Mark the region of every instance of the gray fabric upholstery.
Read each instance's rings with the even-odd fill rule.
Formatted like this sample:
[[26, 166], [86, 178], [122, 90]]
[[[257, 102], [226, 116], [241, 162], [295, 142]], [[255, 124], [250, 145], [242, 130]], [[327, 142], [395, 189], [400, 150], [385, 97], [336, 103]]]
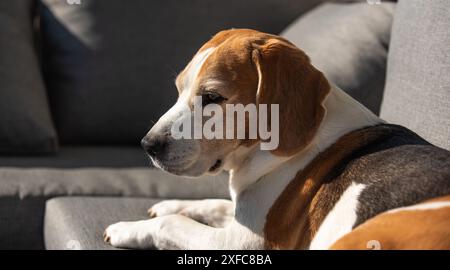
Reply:
[[45, 204], [46, 198], [41, 197], [37, 198], [27, 198], [26, 200], [22, 200], [15, 196], [0, 196], [0, 250], [17, 249], [35, 250], [44, 248], [43, 239], [43, 221]]
[[159, 198], [229, 198], [227, 176], [223, 174], [215, 177], [205, 177], [197, 179], [191, 179], [170, 175], [155, 169], [137, 168], [94, 168], [74, 169], [0, 168], [0, 249], [43, 249], [43, 243], [42, 226], [46, 199], [61, 196], [117, 196]]
[[0, 156], [0, 167], [31, 168], [76, 168], [99, 167], [107, 168], [112, 167], [118, 168], [119, 167], [125, 168], [132, 167], [149, 167], [150, 163], [143, 150], [141, 147], [121, 146], [65, 146], [60, 148], [57, 154], [41, 156]]
[[390, 46], [387, 80], [381, 113], [381, 117], [390, 122], [406, 126], [434, 144], [450, 150], [450, 5], [450, 1], [444, 0], [423, 1], [419, 0], [403, 0], [398, 3], [394, 21]]
[[313, 65], [326, 74], [327, 78], [335, 83], [349, 94], [374, 112], [379, 114], [385, 79], [386, 60], [392, 20], [395, 4], [386, 2], [379, 5], [369, 5], [365, 3], [350, 3], [346, 4], [330, 3], [322, 4], [306, 14], [290, 25], [281, 35], [285, 37], [307, 53], [310, 57]]
[[243, 1], [239, 0], [219, 1], [200, 0], [195, 2], [174, 0], [162, 1], [134, 0], [132, 4], [124, 4], [123, 0], [98, 1], [94, 0], [83, 0], [81, 5], [67, 5], [66, 1], [54, 0], [42, 0], [41, 14], [45, 75], [48, 86], [51, 105], [61, 141], [67, 143], [137, 143], [144, 136], [152, 122], [157, 120], [176, 100], [177, 93], [174, 83], [175, 76], [189, 61], [202, 44], [218, 31], [234, 27], [246, 27], [274, 33], [278, 33], [300, 14], [321, 0], [298, 1], [294, 0], [271, 0], [263, 1], [255, 0]]
[[175, 176], [156, 169], [136, 168], [114, 168], [48, 169], [34, 169], [0, 168], [0, 197], [7, 197], [11, 196], [23, 199], [34, 197], [74, 196], [87, 195], [110, 196], [134, 196], [168, 198], [228, 197], [227, 177], [225, 173], [217, 176], [206, 176], [198, 178], [191, 178]]
[[16, 0], [14, 1], [0, 1], [0, 154], [31, 154], [56, 152], [57, 146], [57, 136], [51, 118], [44, 86], [38, 64], [34, 43], [32, 27], [32, 14], [33, 0]]
[[146, 214], [149, 207], [156, 203], [156, 200], [137, 198], [113, 198], [68, 197], [64, 198], [56, 198], [48, 201], [46, 207], [44, 230], [45, 245], [46, 249], [54, 250], [77, 249], [87, 250], [108, 249], [114, 249], [103, 241], [103, 232], [107, 226], [120, 221], [135, 221], [149, 218]]

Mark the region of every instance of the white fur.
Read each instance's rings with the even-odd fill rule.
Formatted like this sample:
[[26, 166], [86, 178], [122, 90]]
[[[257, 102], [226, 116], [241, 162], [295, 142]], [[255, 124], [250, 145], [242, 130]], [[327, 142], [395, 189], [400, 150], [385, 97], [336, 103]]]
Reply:
[[345, 191], [331, 211], [324, 220], [315, 236], [311, 242], [310, 249], [318, 250], [318, 249], [322, 250], [327, 249], [340, 238], [351, 231], [354, 224], [356, 222], [357, 216], [356, 212], [358, 203], [358, 197], [365, 187], [365, 185], [352, 183]]
[[211, 54], [215, 51], [215, 47], [211, 47], [200, 52], [193, 58], [188, 67], [188, 72], [183, 85], [186, 88], [182, 91], [190, 92], [194, 90], [193, 87], [194, 86], [197, 79], [199, 73], [203, 65]]
[[182, 86], [184, 88], [178, 100], [158, 121], [149, 133], [154, 132], [155, 128], [158, 129], [170, 127], [174, 121], [175, 121], [184, 114], [186, 113], [186, 108], [188, 105], [188, 99], [191, 95], [192, 91], [194, 91], [194, 87], [196, 79], [203, 65], [208, 58], [214, 51], [215, 48], [208, 48], [195, 56], [190, 63], [187, 68], [187, 73], [184, 79]]
[[[231, 193], [236, 205], [235, 217], [226, 228], [215, 228], [201, 224], [189, 218], [179, 215], [171, 215], [140, 222], [113, 225], [106, 230], [106, 234], [110, 237], [112, 245], [119, 247], [144, 248], [155, 246], [162, 249], [172, 248], [193, 249], [260, 249], [264, 247], [263, 231], [267, 213], [276, 200], [299, 170], [303, 169], [311, 160], [345, 134], [360, 128], [377, 124], [383, 122], [368, 110], [337, 87], [333, 85], [330, 93], [325, 100], [326, 115], [312, 143], [301, 152], [294, 156], [287, 158], [276, 157], [268, 151], [262, 151], [257, 147], [248, 148], [242, 147], [234, 152], [224, 166], [230, 173], [230, 183]], [[348, 229], [348, 225], [354, 218], [355, 199], [362, 186], [352, 186], [342, 198], [338, 204], [320, 228], [317, 243], [324, 243], [318, 247], [326, 246], [334, 236], [335, 228], [329, 224], [334, 220], [339, 220], [337, 234], [341, 234]], [[343, 220], [337, 218], [338, 213], [344, 214], [350, 219], [347, 223]]]
[[229, 224], [234, 216], [234, 204], [230, 200], [218, 199], [208, 199], [204, 200], [168, 200], [162, 201], [152, 206], [148, 211], [151, 216], [164, 216], [174, 214], [180, 214], [191, 218], [204, 224], [214, 227], [224, 227]]
[[[195, 91], [196, 79], [203, 65], [210, 55], [214, 52], [215, 48], [208, 48], [196, 55], [187, 67], [187, 73], [181, 86], [183, 88], [177, 102], [163, 115], [147, 134], [148, 138], [153, 134], [161, 134], [172, 131], [172, 127], [175, 122], [187, 117], [191, 117], [191, 112], [188, 104], [193, 91]], [[154, 165], [158, 168], [163, 169], [169, 165], [173, 168], [171, 172], [176, 173], [181, 170], [187, 174], [185, 175], [198, 175], [203, 168], [199, 164], [204, 165], [200, 156], [201, 149], [197, 140], [183, 140], [181, 144], [179, 139], [176, 143], [172, 143], [168, 158], [174, 160], [172, 163], [166, 160], [163, 162], [151, 156]]]

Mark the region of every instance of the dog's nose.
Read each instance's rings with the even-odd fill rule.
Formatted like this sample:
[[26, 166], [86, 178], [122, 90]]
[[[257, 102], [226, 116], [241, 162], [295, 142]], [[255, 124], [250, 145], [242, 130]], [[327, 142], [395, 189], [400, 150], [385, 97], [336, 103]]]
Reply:
[[165, 138], [154, 136], [156, 137], [149, 138], [145, 137], [141, 140], [141, 144], [144, 150], [151, 156], [155, 156], [161, 153], [164, 149], [167, 140]]

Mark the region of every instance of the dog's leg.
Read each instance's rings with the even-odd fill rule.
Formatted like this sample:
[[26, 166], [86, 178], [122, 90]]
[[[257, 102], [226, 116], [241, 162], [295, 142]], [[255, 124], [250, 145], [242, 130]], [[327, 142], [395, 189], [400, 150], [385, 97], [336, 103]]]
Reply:
[[178, 214], [186, 216], [199, 222], [214, 227], [225, 227], [231, 221], [234, 216], [234, 204], [231, 200], [215, 199], [208, 199], [204, 200], [166, 200], [153, 205], [148, 211], [148, 213], [151, 218], [164, 216], [174, 214]]
[[121, 222], [111, 225], [105, 230], [104, 237], [105, 241], [118, 248], [147, 249], [153, 248], [162, 249], [257, 249], [263, 247], [262, 242], [259, 237], [250, 230], [244, 228], [236, 222], [225, 228], [214, 228], [197, 222], [187, 217], [180, 215], [168, 215], [147, 220], [132, 222]]

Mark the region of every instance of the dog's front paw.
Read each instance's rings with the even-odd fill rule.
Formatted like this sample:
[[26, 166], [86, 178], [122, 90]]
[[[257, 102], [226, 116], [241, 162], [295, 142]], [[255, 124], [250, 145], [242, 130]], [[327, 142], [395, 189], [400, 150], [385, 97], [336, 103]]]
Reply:
[[132, 237], [130, 229], [130, 225], [129, 222], [120, 222], [111, 225], [107, 227], [103, 234], [104, 241], [110, 244], [115, 247], [117, 247], [126, 248]]
[[151, 219], [152, 218], [170, 215], [178, 213], [184, 209], [189, 205], [190, 201], [178, 200], [166, 200], [155, 204], [148, 211], [148, 215]]
[[110, 244], [115, 247], [119, 248], [140, 249], [145, 249], [153, 247], [152, 240], [152, 235], [150, 234], [148, 226], [144, 223], [146, 222], [139, 221], [135, 222], [121, 222], [113, 224], [107, 227], [103, 235], [104, 241]]

